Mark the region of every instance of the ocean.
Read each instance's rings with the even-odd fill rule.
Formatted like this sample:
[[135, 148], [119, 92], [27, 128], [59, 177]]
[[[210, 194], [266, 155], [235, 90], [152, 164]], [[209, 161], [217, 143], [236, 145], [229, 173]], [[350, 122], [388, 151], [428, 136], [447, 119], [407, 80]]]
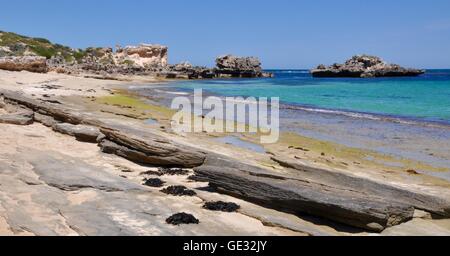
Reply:
[[450, 125], [450, 70], [428, 70], [425, 75], [417, 77], [393, 78], [358, 79], [332, 78], [328, 79], [312, 77], [307, 70], [267, 70], [275, 74], [275, 78], [263, 79], [199, 80], [176, 82], [173, 86], [183, 91], [191, 92], [195, 88], [202, 88], [206, 93], [229, 96], [279, 97], [284, 106], [290, 108], [297, 108], [308, 111], [327, 112], [365, 118], [388, 117], [409, 120], [440, 123]]

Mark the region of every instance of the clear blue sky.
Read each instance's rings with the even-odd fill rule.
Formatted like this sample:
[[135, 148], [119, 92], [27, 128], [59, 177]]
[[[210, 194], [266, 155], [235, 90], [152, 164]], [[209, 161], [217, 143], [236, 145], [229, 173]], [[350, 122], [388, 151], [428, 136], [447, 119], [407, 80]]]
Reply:
[[395, 62], [403, 65], [427, 68], [450, 68], [450, 0], [379, 0], [375, 1], [351, 0], [312, 0], [308, 1], [292, 0], [169, 0], [162, 1], [136, 0], [15, 0], [1, 2], [0, 30], [10, 31], [32, 36], [44, 37], [56, 42], [74, 47], [127, 45], [143, 42], [164, 44], [170, 47], [170, 62], [174, 63], [186, 60], [199, 65], [212, 65], [214, 58], [218, 55], [228, 53], [259, 56], [262, 60], [265, 68], [309, 68], [321, 63], [328, 64], [341, 61], [354, 54], [365, 53], [378, 55], [391, 62]]

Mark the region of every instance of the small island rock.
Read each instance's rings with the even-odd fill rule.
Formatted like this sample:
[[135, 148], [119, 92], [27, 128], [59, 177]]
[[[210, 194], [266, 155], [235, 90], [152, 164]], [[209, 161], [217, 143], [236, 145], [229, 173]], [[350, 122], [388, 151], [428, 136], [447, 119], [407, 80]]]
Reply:
[[380, 58], [375, 56], [363, 55], [357, 55], [346, 61], [345, 64], [334, 64], [330, 66], [320, 65], [315, 69], [311, 70], [312, 77], [347, 77], [362, 78], [385, 77], [416, 76], [426, 73], [425, 70], [405, 68], [395, 64], [391, 64], [387, 63]]

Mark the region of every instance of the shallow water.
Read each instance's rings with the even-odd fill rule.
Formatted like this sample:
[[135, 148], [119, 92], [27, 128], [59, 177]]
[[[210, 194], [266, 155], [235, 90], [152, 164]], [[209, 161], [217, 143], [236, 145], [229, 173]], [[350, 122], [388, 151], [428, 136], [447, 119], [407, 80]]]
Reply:
[[231, 145], [249, 150], [255, 152], [260, 153], [264, 153], [266, 152], [264, 148], [265, 147], [260, 146], [260, 145], [245, 141], [244, 141], [237, 137], [233, 136], [225, 136], [227, 137], [222, 137], [215, 139], [214, 140], [222, 143]]
[[[174, 82], [154, 89], [150, 88], [134, 88], [140, 95], [156, 97], [162, 105], [169, 106], [172, 98], [181, 94], [172, 92], [181, 92], [192, 97], [194, 87], [204, 89], [204, 95], [233, 96], [279, 96], [282, 102], [280, 117], [281, 131], [291, 131], [310, 138], [334, 142], [348, 146], [372, 150], [382, 153], [424, 162], [439, 167], [450, 167], [450, 70], [433, 70], [422, 76], [414, 78], [350, 79], [313, 79], [307, 71], [275, 71], [276, 79], [243, 79], [190, 81]], [[250, 150], [261, 151], [257, 149]]]
[[148, 125], [157, 125], [160, 123], [156, 120], [151, 118], [144, 121], [144, 123]]
[[[351, 115], [364, 118], [363, 114], [373, 114], [392, 117], [399, 117], [419, 120], [440, 122], [450, 124], [450, 70], [430, 70], [424, 75], [417, 77], [394, 78], [356, 79], [331, 78], [333, 79], [314, 78], [305, 70], [275, 71], [275, 78], [271, 79], [219, 80], [189, 81], [179, 82], [174, 85], [182, 90], [190, 91], [195, 88], [201, 88], [208, 93], [230, 96], [279, 97], [282, 102], [293, 107], [298, 107], [308, 111], [326, 112]], [[366, 119], [371, 115], [365, 115]]]

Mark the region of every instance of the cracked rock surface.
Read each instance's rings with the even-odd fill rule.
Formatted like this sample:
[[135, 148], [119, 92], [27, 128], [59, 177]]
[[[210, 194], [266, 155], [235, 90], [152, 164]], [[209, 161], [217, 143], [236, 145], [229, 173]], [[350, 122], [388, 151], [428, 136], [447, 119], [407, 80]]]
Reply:
[[[150, 168], [140, 166], [119, 157], [101, 153], [96, 145], [80, 142], [70, 136], [57, 133], [40, 124], [25, 126], [8, 125], [2, 124], [0, 131], [0, 235], [240, 235], [244, 234], [277, 235], [305, 235], [300, 231], [294, 231], [283, 228], [267, 226], [256, 218], [241, 214], [225, 215], [202, 209], [203, 201], [200, 197], [179, 198], [166, 195], [155, 189], [140, 185], [142, 178], [139, 173]], [[199, 225], [175, 226], [166, 223], [166, 219], [179, 212], [189, 212], [201, 221]], [[137, 171], [128, 174], [128, 179], [121, 178], [123, 168]], [[179, 180], [168, 180], [169, 185], [178, 185], [184, 177], [176, 176]]]

